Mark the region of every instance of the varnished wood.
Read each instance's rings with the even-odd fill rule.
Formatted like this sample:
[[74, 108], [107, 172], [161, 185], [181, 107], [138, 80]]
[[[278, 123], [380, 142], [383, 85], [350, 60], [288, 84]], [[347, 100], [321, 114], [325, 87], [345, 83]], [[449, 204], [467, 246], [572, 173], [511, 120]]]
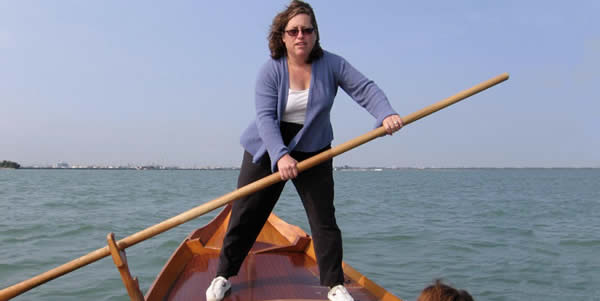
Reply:
[[[288, 224], [272, 213], [261, 231], [257, 240], [243, 264], [238, 275], [230, 278], [232, 285], [231, 293], [222, 301], [307, 300], [326, 300], [328, 288], [319, 285], [319, 273], [316, 261], [309, 253], [313, 253], [311, 237], [298, 227]], [[206, 246], [199, 241], [210, 236], [210, 232], [219, 233], [225, 228], [231, 208], [229, 204], [218, 216], [206, 226], [192, 233], [181, 245], [165, 266], [153, 284], [147, 295], [147, 301], [170, 300], [170, 301], [205, 300], [205, 291], [216, 274], [220, 245]], [[344, 262], [345, 286], [357, 301], [399, 301], [401, 300], [373, 282]], [[180, 274], [164, 276], [165, 271], [171, 269], [171, 264], [179, 267]], [[191, 259], [188, 253], [184, 259], [178, 258], [181, 249], [191, 250]], [[184, 261], [188, 261], [184, 268], [180, 268]]]
[[127, 262], [125, 251], [118, 248], [114, 237], [114, 233], [110, 232], [107, 237], [108, 246], [114, 262], [120, 274], [129, 296], [132, 301], [144, 301], [144, 297], [139, 288], [139, 284], [137, 278], [132, 278]]
[[[117, 242], [119, 249], [123, 250], [140, 242], [155, 236], [197, 217], [212, 211], [229, 203], [281, 181], [279, 173], [274, 173], [268, 176], [201, 205], [129, 236]], [[110, 255], [109, 247], [103, 247], [46, 272], [6, 288], [0, 290], [0, 300], [8, 300], [44, 283], [87, 265]], [[402, 118], [403, 124], [407, 125], [437, 111], [504, 81], [508, 79], [509, 75], [505, 73], [436, 103]], [[298, 164], [299, 173], [323, 162], [368, 142], [378, 137], [386, 135], [386, 130], [382, 127], [378, 128], [342, 144], [307, 159]]]

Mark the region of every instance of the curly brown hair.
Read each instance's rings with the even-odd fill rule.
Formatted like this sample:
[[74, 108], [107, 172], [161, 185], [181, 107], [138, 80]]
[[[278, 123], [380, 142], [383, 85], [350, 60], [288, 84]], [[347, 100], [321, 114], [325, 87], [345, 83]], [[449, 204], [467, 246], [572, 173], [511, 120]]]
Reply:
[[293, 0], [284, 10], [275, 16], [272, 23], [268, 37], [270, 51], [272, 59], [278, 59], [286, 55], [286, 47], [282, 40], [285, 28], [290, 19], [300, 14], [306, 14], [311, 17], [312, 26], [315, 30], [316, 38], [315, 44], [307, 60], [307, 64], [323, 56], [323, 50], [319, 44], [320, 37], [316, 19], [313, 9], [308, 3], [298, 0]]
[[435, 283], [425, 288], [422, 292], [416, 301], [474, 301], [473, 297], [466, 291], [462, 290], [456, 289], [446, 284], [442, 283], [442, 281], [438, 279]]

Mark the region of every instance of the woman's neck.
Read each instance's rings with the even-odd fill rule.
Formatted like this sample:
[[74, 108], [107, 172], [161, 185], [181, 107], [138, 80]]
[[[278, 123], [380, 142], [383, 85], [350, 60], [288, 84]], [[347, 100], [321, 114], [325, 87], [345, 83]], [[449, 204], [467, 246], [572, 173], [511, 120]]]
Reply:
[[303, 67], [310, 64], [306, 63], [307, 59], [308, 58], [302, 57], [295, 57], [288, 55], [288, 65], [295, 67]]

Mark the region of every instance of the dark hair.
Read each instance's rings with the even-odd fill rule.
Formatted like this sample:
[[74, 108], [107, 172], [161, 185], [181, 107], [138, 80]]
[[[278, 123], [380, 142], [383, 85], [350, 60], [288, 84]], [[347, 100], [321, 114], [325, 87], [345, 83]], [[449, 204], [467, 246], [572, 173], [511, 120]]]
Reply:
[[313, 9], [308, 3], [297, 0], [293, 0], [287, 7], [286, 9], [275, 16], [272, 23], [268, 37], [270, 51], [272, 59], [278, 59], [286, 55], [286, 48], [282, 40], [285, 28], [290, 19], [300, 14], [307, 14], [311, 19], [312, 25], [315, 30], [316, 38], [315, 44], [308, 58], [307, 64], [323, 56], [323, 50], [319, 44], [320, 37], [316, 19]]
[[438, 278], [435, 283], [425, 288], [421, 293], [417, 300], [418, 301], [474, 301], [473, 297], [465, 290], [459, 290], [452, 287], [443, 283]]

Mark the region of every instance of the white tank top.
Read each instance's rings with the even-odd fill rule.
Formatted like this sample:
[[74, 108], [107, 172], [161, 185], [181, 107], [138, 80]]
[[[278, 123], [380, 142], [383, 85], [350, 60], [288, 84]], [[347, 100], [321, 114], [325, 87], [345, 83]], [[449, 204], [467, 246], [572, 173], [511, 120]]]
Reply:
[[299, 91], [295, 90], [289, 89], [287, 102], [285, 110], [281, 121], [299, 124], [304, 124], [306, 112], [308, 97], [309, 93], [309, 89]]

